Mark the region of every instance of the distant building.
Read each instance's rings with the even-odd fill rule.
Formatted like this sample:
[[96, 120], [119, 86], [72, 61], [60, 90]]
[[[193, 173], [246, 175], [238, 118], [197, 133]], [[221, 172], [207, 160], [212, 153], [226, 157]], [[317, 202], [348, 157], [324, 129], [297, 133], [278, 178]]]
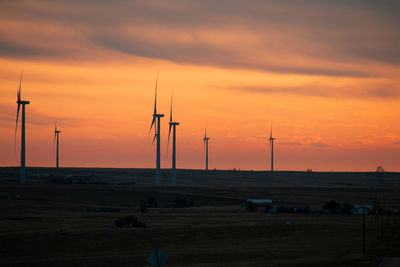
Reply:
[[246, 202], [251, 202], [257, 205], [266, 205], [270, 204], [268, 205], [272, 204], [272, 200], [270, 199], [247, 199]]
[[277, 213], [277, 208], [276, 207], [272, 207], [268, 209], [267, 213]]
[[354, 205], [353, 209], [351, 211], [352, 214], [361, 215], [363, 214], [363, 210], [365, 209], [365, 214], [368, 214], [373, 210], [373, 206], [371, 205]]

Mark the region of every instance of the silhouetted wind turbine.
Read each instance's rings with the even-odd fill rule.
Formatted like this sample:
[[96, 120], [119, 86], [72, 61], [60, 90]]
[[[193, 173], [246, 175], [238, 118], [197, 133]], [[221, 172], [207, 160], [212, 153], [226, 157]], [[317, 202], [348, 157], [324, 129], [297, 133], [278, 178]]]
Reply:
[[274, 165], [273, 157], [274, 159], [273, 154], [273, 146], [275, 138], [272, 137], [272, 125], [271, 127], [269, 141], [269, 148], [271, 152], [271, 171], [272, 173], [274, 169], [273, 165], [274, 167], [273, 163]]
[[59, 168], [59, 133], [60, 133], [62, 132], [57, 129], [57, 122], [55, 125], [54, 138], [54, 142], [56, 142], [56, 168]]
[[173, 93], [171, 97], [170, 114], [169, 129], [168, 138], [167, 151], [168, 149], [170, 136], [171, 130], [172, 127], [173, 133], [173, 140], [172, 159], [172, 165], [171, 180], [171, 184], [172, 186], [176, 186], [176, 126], [179, 125], [179, 122], [174, 122], [172, 118], [172, 114], [173, 108], [172, 110], [173, 100]]
[[205, 135], [203, 140], [205, 148], [206, 164], [206, 172], [208, 169], [208, 141], [211, 139], [207, 137], [207, 126], [206, 124], [205, 131]]
[[164, 114], [157, 114], [157, 94], [158, 76], [158, 72], [157, 75], [155, 89], [155, 96], [154, 111], [153, 118], [149, 132], [150, 132], [154, 124], [155, 134], [153, 140], [153, 144], [156, 139], [157, 141], [157, 145], [156, 172], [156, 186], [159, 186], [161, 181], [160, 166], [160, 118], [164, 117]]
[[21, 160], [20, 165], [21, 163], [20, 170], [20, 180], [21, 184], [26, 182], [25, 167], [25, 105], [27, 105], [31, 103], [28, 101], [21, 100], [21, 89], [22, 77], [22, 73], [21, 71], [19, 86], [17, 89], [17, 115], [16, 120], [15, 135], [15, 139], [16, 137], [18, 122], [20, 107], [22, 105], [21, 126]]

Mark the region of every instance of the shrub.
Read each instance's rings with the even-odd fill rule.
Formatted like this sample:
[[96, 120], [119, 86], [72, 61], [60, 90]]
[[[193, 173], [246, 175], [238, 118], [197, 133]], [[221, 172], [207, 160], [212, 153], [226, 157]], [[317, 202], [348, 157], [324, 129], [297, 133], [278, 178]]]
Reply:
[[385, 172], [384, 168], [381, 166], [377, 166], [376, 172], [378, 173], [382, 173]]
[[136, 216], [130, 215], [132, 216], [129, 216], [121, 217], [115, 220], [115, 223], [117, 227], [142, 227], [147, 228], [147, 225], [143, 222], [138, 220]]
[[247, 201], [246, 203], [246, 207], [249, 212], [256, 212], [257, 210], [257, 205], [254, 203], [250, 201]]
[[145, 201], [141, 201], [140, 204], [140, 212], [143, 213], [144, 213], [148, 211], [147, 206]]
[[156, 198], [152, 197], [149, 197], [147, 203], [148, 203], [148, 207], [153, 208], [157, 208], [158, 206], [158, 204]]
[[272, 205], [271, 204], [267, 204], [265, 207], [265, 212], [269, 212], [272, 208]]
[[296, 212], [299, 213], [309, 213], [311, 212], [309, 207], [300, 207], [296, 209]]
[[342, 213], [347, 213], [347, 214], [351, 213], [351, 209], [352, 210], [354, 206], [348, 203], [343, 203], [342, 206], [342, 210], [341, 208]]
[[333, 200], [329, 200], [331, 201], [326, 201], [322, 208], [322, 209], [327, 210], [333, 213], [337, 213], [338, 211], [339, 209], [340, 211], [341, 205], [339, 203]]
[[183, 197], [176, 197], [175, 202], [175, 207], [182, 208], [187, 207], [194, 206], [194, 202], [193, 201], [189, 201], [187, 198]]
[[279, 206], [281, 207], [277, 207], [277, 212], [280, 213], [293, 213], [295, 212], [295, 208], [293, 207], [285, 207]]

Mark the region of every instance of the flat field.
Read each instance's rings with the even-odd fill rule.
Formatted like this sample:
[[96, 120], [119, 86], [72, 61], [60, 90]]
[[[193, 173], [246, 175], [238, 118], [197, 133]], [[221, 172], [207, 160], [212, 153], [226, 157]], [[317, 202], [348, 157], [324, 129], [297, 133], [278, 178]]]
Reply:
[[[362, 216], [346, 214], [302, 213], [267, 213], [260, 207], [257, 212], [249, 212], [242, 204], [245, 199], [272, 199], [274, 206], [291, 207], [308, 207], [315, 211], [320, 209], [326, 200], [356, 204], [373, 204], [376, 198], [384, 199], [384, 206], [395, 210], [400, 208], [400, 177], [398, 173], [386, 173], [380, 176], [373, 173], [324, 173], [278, 172], [271, 174], [264, 172], [178, 170], [178, 187], [168, 187], [169, 171], [163, 170], [163, 186], [157, 188], [150, 185], [154, 182], [154, 170], [122, 169], [87, 169], [65, 168], [58, 170], [47, 168], [28, 168], [28, 184], [17, 183], [18, 168], [0, 168], [0, 266], [151, 266], [145, 261], [152, 249], [158, 247], [168, 253], [169, 257], [165, 266], [377, 266], [383, 257], [400, 256], [400, 217], [395, 215], [366, 215], [366, 254], [362, 255]], [[120, 228], [115, 225], [116, 218], [133, 215], [147, 224], [148, 228]], [[54, 183], [54, 177], [71, 177], [90, 177], [90, 184], [74, 184]], [[140, 213], [140, 203], [154, 197], [158, 204], [158, 208], [148, 208], [147, 212]], [[177, 208], [172, 205], [177, 197], [185, 198], [195, 204], [191, 207]]]

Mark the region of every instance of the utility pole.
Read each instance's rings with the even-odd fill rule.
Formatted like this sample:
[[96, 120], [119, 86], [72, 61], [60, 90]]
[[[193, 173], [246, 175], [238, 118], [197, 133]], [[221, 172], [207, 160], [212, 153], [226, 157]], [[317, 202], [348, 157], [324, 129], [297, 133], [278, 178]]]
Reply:
[[365, 207], [361, 208], [363, 209], [363, 224], [362, 222], [363, 226], [362, 225], [363, 232], [363, 255], [365, 255]]

